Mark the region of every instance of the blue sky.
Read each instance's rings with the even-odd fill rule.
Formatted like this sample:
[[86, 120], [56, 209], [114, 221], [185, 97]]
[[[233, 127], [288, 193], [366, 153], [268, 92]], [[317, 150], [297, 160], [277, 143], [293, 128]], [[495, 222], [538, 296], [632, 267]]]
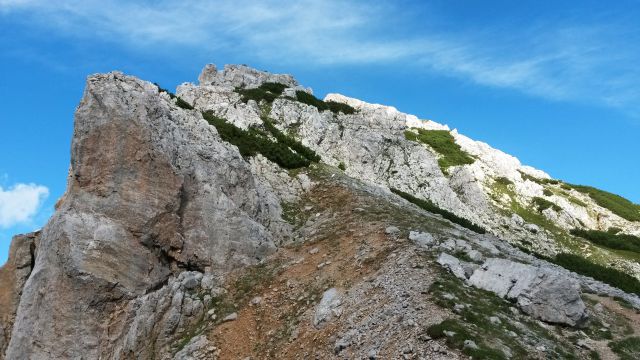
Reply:
[[636, 1], [460, 1], [456, 0], [375, 2], [326, 0], [320, 1], [185, 1], [0, 0], [0, 204], [0, 263], [4, 263], [11, 235], [40, 228], [53, 212], [53, 205], [65, 190], [74, 110], [81, 96], [87, 74], [117, 69], [171, 88], [196, 78], [204, 63], [244, 63], [260, 69], [294, 74], [303, 85], [311, 86], [320, 97], [331, 91], [383, 104], [458, 128], [462, 133], [514, 155], [524, 163], [545, 170], [553, 176], [574, 183], [594, 185], [640, 202], [640, 160], [640, 24], [640, 2]]

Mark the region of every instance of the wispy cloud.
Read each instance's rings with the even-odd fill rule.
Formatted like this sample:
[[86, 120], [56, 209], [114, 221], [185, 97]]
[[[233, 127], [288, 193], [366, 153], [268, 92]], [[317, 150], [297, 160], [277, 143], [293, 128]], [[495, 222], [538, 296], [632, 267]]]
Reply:
[[17, 184], [5, 190], [0, 185], [0, 228], [8, 228], [18, 224], [30, 222], [37, 214], [42, 204], [49, 194], [49, 190], [44, 186], [32, 184]]
[[[567, 22], [562, 24], [522, 24], [510, 34], [489, 29], [471, 33], [459, 32], [453, 34], [432, 29], [411, 31], [415, 20], [391, 3], [329, 0], [323, 1], [302, 0], [294, 2], [274, 1], [223, 0], [214, 2], [196, 0], [147, 2], [76, 0], [45, 1], [41, 0], [0, 0], [0, 12], [6, 16], [17, 15], [38, 26], [48, 26], [65, 35], [112, 41], [137, 49], [180, 48], [206, 52], [218, 49], [283, 62], [320, 65], [399, 64], [422, 70], [461, 78], [482, 85], [509, 89], [554, 100], [578, 101], [617, 108], [640, 116], [640, 94], [636, 86], [640, 81], [640, 70], [635, 66], [640, 60], [640, 37], [621, 24], [584, 24]], [[408, 37], [392, 30], [398, 27], [413, 35]]]

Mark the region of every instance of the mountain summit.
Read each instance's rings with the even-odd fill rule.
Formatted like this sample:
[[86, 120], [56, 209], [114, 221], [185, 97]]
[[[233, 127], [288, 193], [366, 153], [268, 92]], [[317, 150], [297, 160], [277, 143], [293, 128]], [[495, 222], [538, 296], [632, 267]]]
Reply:
[[155, 84], [116, 72], [90, 76], [76, 113], [67, 189], [43, 230], [14, 237], [8, 263], [0, 269], [0, 356], [9, 359], [254, 359], [271, 358], [462, 359], [633, 358], [640, 355], [639, 321], [640, 299], [640, 206], [609, 192], [557, 180], [482, 142], [475, 141], [442, 124], [403, 113], [394, 108], [331, 93], [321, 100], [290, 75], [269, 73], [238, 65], [226, 65], [222, 71], [210, 63], [201, 71], [198, 84], [184, 83], [173, 93]]

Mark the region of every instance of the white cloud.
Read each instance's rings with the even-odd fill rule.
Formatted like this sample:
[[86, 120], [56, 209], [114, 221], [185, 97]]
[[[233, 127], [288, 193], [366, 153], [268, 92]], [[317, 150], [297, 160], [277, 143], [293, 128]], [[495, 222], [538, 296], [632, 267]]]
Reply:
[[[583, 25], [570, 21], [554, 24], [518, 24], [510, 34], [502, 30], [483, 29], [473, 33], [413, 29], [411, 15], [391, 2], [379, 2], [324, 0], [277, 1], [222, 0], [213, 2], [197, 0], [168, 0], [149, 2], [78, 0], [0, 0], [0, 13], [14, 15], [39, 26], [51, 27], [68, 36], [111, 41], [142, 51], [175, 51], [178, 47], [209, 54], [214, 50], [222, 49], [245, 57], [258, 57], [264, 60], [324, 66], [341, 65], [380, 64], [406, 66], [464, 79], [482, 85], [516, 90], [523, 93], [555, 100], [577, 101], [612, 107], [640, 115], [640, 95], [636, 87], [640, 79], [640, 68], [634, 67], [640, 60], [640, 40], [638, 34], [612, 23]], [[412, 36], [402, 36], [396, 29], [401, 29]]]
[[30, 222], [37, 213], [42, 203], [49, 196], [49, 190], [44, 186], [32, 184], [17, 184], [5, 190], [0, 186], [0, 228], [8, 228], [17, 224], [22, 223]]

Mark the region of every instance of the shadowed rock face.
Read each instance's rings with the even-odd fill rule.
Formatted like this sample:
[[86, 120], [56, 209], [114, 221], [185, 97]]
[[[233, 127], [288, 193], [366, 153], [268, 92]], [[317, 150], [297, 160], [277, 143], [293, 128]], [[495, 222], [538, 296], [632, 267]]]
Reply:
[[17, 309], [25, 282], [27, 281], [32, 270], [39, 238], [39, 233], [31, 233], [29, 234], [15, 236], [12, 240], [8, 261], [4, 266], [0, 268], [0, 355], [4, 354], [9, 343]]
[[[180, 291], [180, 285], [164, 290], [176, 275], [185, 270], [226, 270], [255, 262], [274, 250], [273, 238], [284, 231], [278, 225], [280, 206], [254, 178], [247, 163], [243, 161], [236, 149], [222, 142], [214, 129], [205, 122], [197, 111], [187, 111], [176, 108], [165, 94], [159, 94], [156, 86], [118, 73], [91, 76], [76, 114], [68, 188], [55, 213], [40, 235], [37, 256], [26, 265], [23, 254], [28, 242], [21, 237], [14, 240], [14, 252], [20, 255], [2, 269], [2, 287], [16, 290], [3, 293], [3, 317], [14, 315], [20, 290], [22, 296], [6, 358], [25, 359], [124, 357], [126, 353], [155, 353], [147, 342], [154, 338], [162, 346], [190, 314], [176, 313], [178, 321], [162, 322], [162, 308], [149, 307], [146, 316], [157, 311], [155, 325], [137, 333], [128, 328], [146, 302], [170, 304]], [[3, 320], [1, 346], [5, 347], [11, 322]]]

